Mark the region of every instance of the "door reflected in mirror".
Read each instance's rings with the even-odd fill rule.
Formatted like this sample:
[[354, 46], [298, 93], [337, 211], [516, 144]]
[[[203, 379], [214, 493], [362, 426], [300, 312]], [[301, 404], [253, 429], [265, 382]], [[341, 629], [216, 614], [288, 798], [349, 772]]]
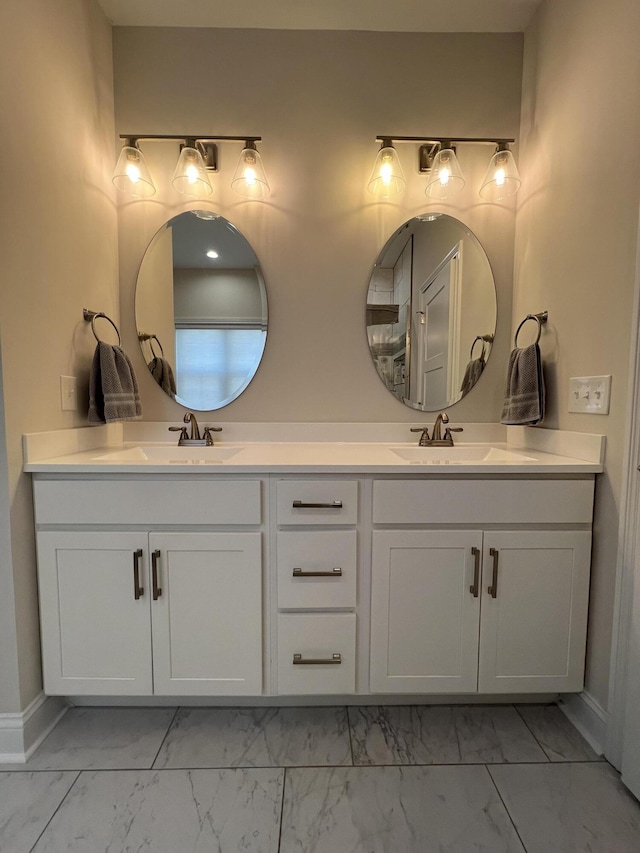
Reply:
[[410, 407], [422, 411], [439, 411], [459, 401], [479, 381], [490, 353], [495, 332], [497, 311], [494, 279], [486, 253], [477, 238], [461, 221], [444, 214], [425, 214], [403, 224], [389, 239], [375, 262], [367, 295], [366, 322], [370, 352], [378, 374], [390, 393]]
[[253, 379], [263, 355], [267, 332], [267, 299], [263, 275], [254, 252], [245, 237], [226, 219], [206, 211], [183, 212], [165, 223], [152, 239], [143, 258], [137, 280], [135, 304], [136, 325], [142, 353], [151, 374], [162, 390], [187, 409], [205, 411], [219, 409], [236, 399]]

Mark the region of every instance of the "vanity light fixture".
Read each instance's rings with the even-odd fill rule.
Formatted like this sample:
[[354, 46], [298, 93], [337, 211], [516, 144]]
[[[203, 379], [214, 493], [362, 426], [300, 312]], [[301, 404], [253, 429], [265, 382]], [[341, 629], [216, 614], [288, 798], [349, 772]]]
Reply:
[[496, 151], [491, 160], [479, 192], [480, 196], [491, 201], [496, 201], [516, 193], [521, 185], [521, 179], [512, 153], [505, 142], [500, 142], [497, 147]]
[[211, 259], [215, 259], [219, 258], [219, 256], [218, 252], [212, 249], [211, 249], [206, 252], [206, 256]]
[[398, 194], [404, 190], [406, 182], [397, 152], [390, 139], [384, 138], [374, 164], [368, 184], [368, 190], [376, 199], [386, 199]]
[[210, 196], [213, 191], [207, 172], [207, 167], [201, 150], [207, 152], [202, 145], [198, 149], [196, 139], [188, 139], [181, 148], [181, 152], [171, 180], [172, 185], [176, 191], [188, 197], [200, 199]]
[[241, 153], [231, 184], [232, 188], [241, 196], [250, 199], [263, 199], [269, 194], [270, 190], [260, 155], [255, 145], [255, 139], [246, 139], [244, 148]]
[[[456, 146], [470, 144], [491, 144], [495, 146], [495, 151], [480, 190], [480, 195], [488, 200], [497, 201], [517, 192], [521, 182], [513, 155], [508, 147], [515, 139], [483, 138], [435, 138], [402, 136], [394, 137], [380, 135], [375, 138], [382, 143], [367, 188], [378, 198], [387, 198], [404, 189], [405, 182], [393, 143], [419, 143], [418, 172], [427, 175], [426, 195], [430, 198], [444, 200], [452, 197], [463, 188], [465, 181], [457, 156]], [[401, 181], [394, 181], [396, 174], [400, 176]]]
[[137, 144], [137, 138], [126, 138], [125, 144], [120, 153], [113, 175], [112, 180], [117, 189], [130, 195], [135, 198], [146, 198], [155, 195], [156, 189], [143, 156]]
[[465, 186], [464, 176], [456, 155], [456, 150], [450, 140], [442, 143], [433, 159], [425, 192], [428, 197], [442, 200], [450, 198]]
[[171, 182], [176, 190], [189, 198], [206, 199], [212, 192], [209, 175], [218, 171], [218, 142], [242, 142], [244, 147], [232, 181], [234, 190], [245, 197], [255, 199], [264, 199], [270, 190], [261, 159], [255, 143], [261, 141], [261, 137], [144, 135], [120, 135], [124, 143], [113, 176], [113, 184], [121, 191], [135, 198], [149, 197], [155, 193], [155, 187], [139, 147], [139, 141], [171, 141], [180, 143], [180, 155]]

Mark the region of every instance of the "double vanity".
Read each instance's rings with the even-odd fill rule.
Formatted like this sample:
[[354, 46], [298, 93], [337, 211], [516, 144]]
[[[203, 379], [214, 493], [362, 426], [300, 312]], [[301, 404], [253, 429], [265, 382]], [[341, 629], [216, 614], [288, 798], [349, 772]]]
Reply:
[[340, 696], [345, 701], [416, 696], [557, 694], [582, 689], [587, 621], [591, 532], [595, 475], [602, 471], [603, 439], [595, 436], [495, 425], [465, 425], [465, 440], [454, 447], [419, 447], [404, 425], [225, 425], [224, 440], [211, 447], [180, 447], [166, 442], [166, 425], [134, 424], [25, 436], [25, 469], [33, 475], [45, 693], [75, 697], [222, 697], [286, 703]]

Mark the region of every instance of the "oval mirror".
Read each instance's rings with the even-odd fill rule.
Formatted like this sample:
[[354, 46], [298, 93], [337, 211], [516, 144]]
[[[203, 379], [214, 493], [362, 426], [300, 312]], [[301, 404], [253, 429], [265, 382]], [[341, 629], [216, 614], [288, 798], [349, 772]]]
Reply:
[[137, 280], [135, 302], [136, 327], [143, 356], [152, 375], [162, 390], [186, 408], [193, 410], [215, 410], [229, 404], [244, 391], [257, 371], [265, 347], [267, 330], [267, 299], [262, 272], [252, 248], [240, 232], [227, 220], [210, 212], [194, 210], [181, 213], [164, 224], [150, 242], [142, 261]]
[[490, 354], [495, 331], [497, 314], [495, 284], [488, 259], [480, 242], [463, 223], [445, 214], [426, 214], [409, 220], [392, 235], [376, 260], [367, 292], [366, 323], [370, 352], [378, 374], [390, 393], [410, 407], [422, 411], [439, 411], [459, 401], [479, 380]]

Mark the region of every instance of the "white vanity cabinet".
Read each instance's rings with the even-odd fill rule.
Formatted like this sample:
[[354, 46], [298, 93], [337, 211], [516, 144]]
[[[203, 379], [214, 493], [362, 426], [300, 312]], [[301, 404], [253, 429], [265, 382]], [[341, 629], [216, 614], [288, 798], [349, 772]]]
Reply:
[[36, 472], [34, 486], [45, 693], [70, 696], [269, 697], [284, 703], [297, 696], [381, 696], [552, 694], [582, 690], [586, 639], [594, 476], [439, 472], [431, 465], [398, 474], [365, 470], [358, 474], [337, 472], [210, 472], [73, 474]]
[[[46, 693], [57, 695], [259, 695], [262, 690], [262, 534], [259, 530], [207, 531], [198, 530], [160, 531], [97, 528], [96, 515], [98, 507], [103, 525], [113, 522], [122, 526], [123, 505], [145, 498], [144, 508], [132, 512], [128, 522], [133, 526], [156, 509], [166, 526], [173, 501], [172, 487], [165, 483], [118, 484], [114, 481], [92, 482], [93, 497], [78, 516], [76, 506], [87, 490], [87, 481], [63, 482], [35, 481], [38, 526], [74, 524], [74, 529], [40, 529], [37, 537], [44, 680]], [[238, 524], [260, 523], [260, 483], [244, 481], [229, 490], [230, 500], [224, 501], [224, 483], [209, 483], [208, 501], [191, 510], [196, 524], [216, 524], [218, 501], [224, 518], [233, 517]], [[235, 493], [247, 499], [235, 514], [229, 509]], [[114, 485], [121, 488], [121, 499], [108, 508], [104, 501], [115, 497]]]
[[[590, 553], [593, 482], [589, 480], [521, 480], [483, 481], [378, 481], [374, 486], [374, 522], [381, 527], [411, 524], [413, 529], [373, 530], [370, 690], [374, 693], [531, 693], [573, 692], [582, 689], [587, 621]], [[487, 517], [502, 525], [536, 525], [536, 529], [486, 530]], [[447, 492], [456, 484], [461, 499], [447, 503]], [[479, 529], [441, 529], [446, 521], [453, 527], [472, 524]], [[440, 529], [423, 529], [436, 522]]]

